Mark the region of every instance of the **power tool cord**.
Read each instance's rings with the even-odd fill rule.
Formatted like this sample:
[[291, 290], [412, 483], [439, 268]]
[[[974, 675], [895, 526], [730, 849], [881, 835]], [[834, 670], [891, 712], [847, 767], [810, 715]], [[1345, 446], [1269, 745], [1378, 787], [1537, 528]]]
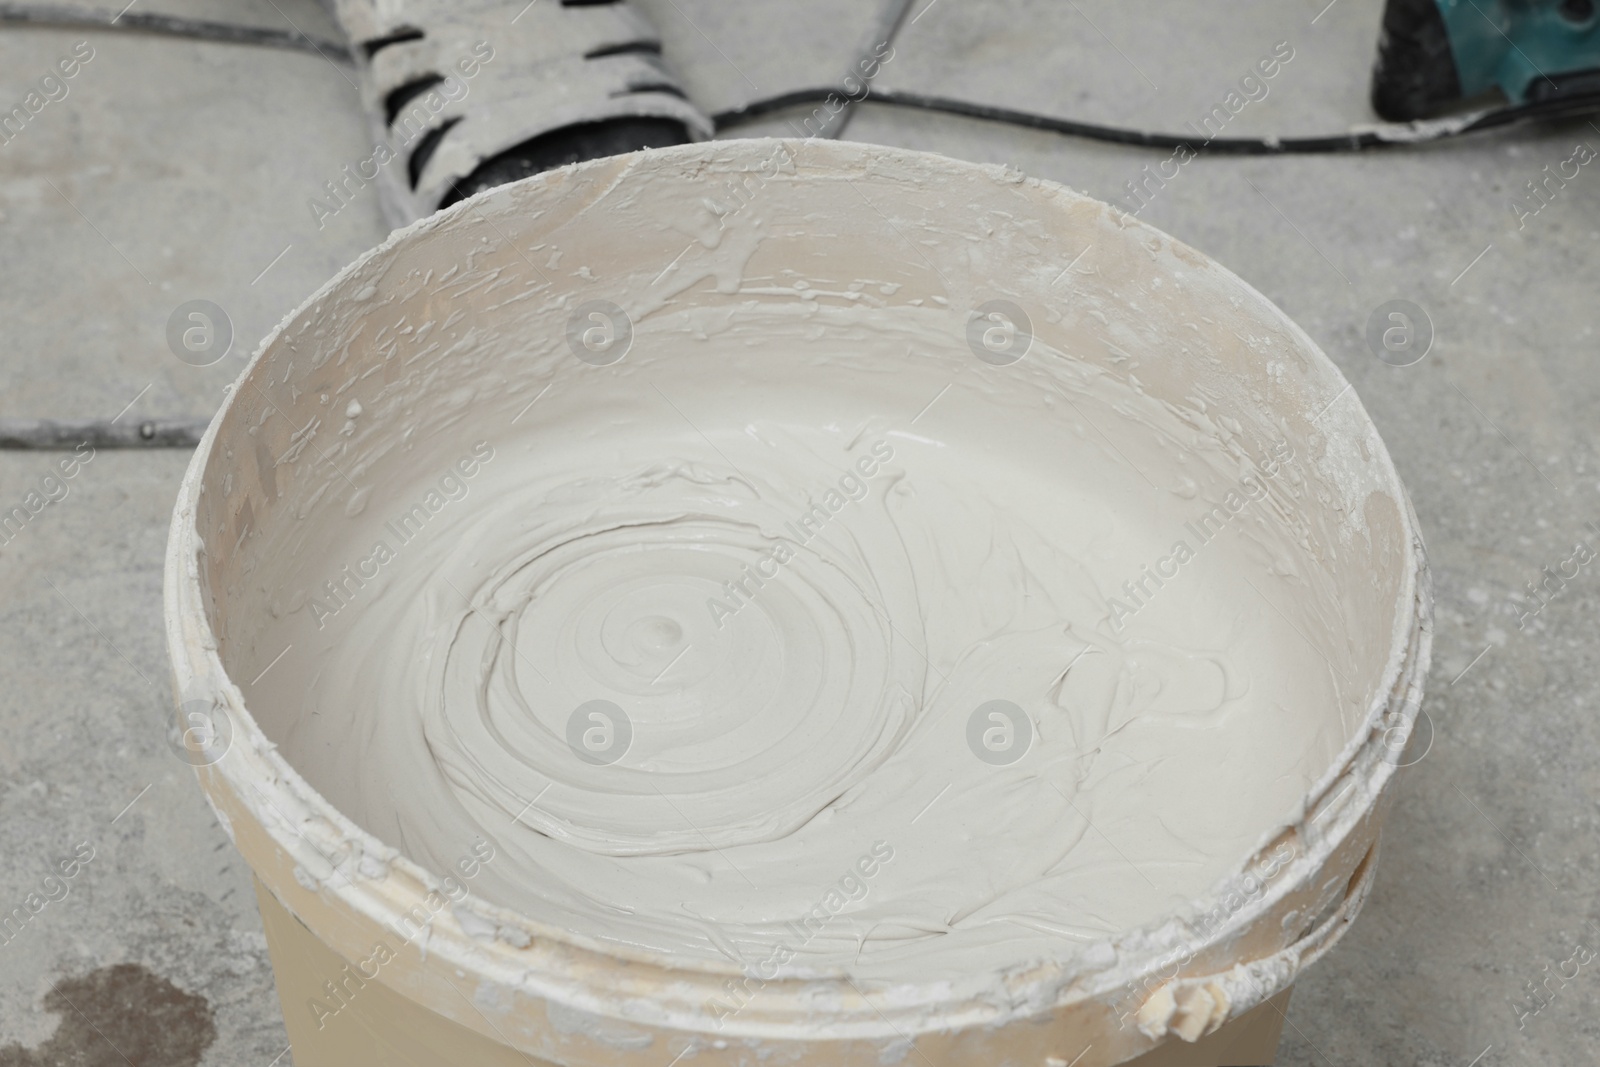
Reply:
[[[739, 127], [785, 110], [834, 100], [848, 109], [857, 104], [873, 104], [952, 115], [1126, 146], [1173, 150], [1180, 147], [1222, 155], [1328, 154], [1426, 143], [1526, 122], [1570, 117], [1600, 110], [1600, 97], [1594, 96], [1498, 108], [1445, 119], [1378, 125], [1334, 135], [1299, 137], [1215, 137], [1209, 139], [1090, 123], [1041, 113], [916, 92], [879, 89], [869, 84], [865, 94], [855, 100], [835, 87], [802, 88], [755, 100], [711, 116], [718, 132]], [[317, 52], [329, 58], [350, 60], [346, 45], [312, 38], [298, 32], [165, 15], [125, 11], [119, 15], [72, 4], [0, 2], [0, 22], [117, 30]], [[905, 6], [891, 3], [884, 27], [890, 37], [899, 26]], [[836, 120], [828, 131], [836, 136], [843, 124]]]
[[[1327, 154], [1422, 144], [1524, 122], [1572, 117], [1600, 110], [1600, 96], [1551, 101], [1479, 111], [1449, 118], [1377, 125], [1340, 134], [1309, 137], [1206, 137], [1154, 132], [1089, 123], [1048, 115], [920, 93], [874, 88], [855, 104], [874, 104], [960, 116], [1126, 146], [1173, 150], [1183, 147], [1192, 151], [1228, 155]], [[825, 103], [830, 97], [843, 98], [838, 89], [806, 88], [751, 102], [711, 116], [718, 132], [754, 122], [784, 110]]]
[[351, 57], [345, 44], [311, 38], [295, 30], [281, 30], [164, 14], [136, 12], [125, 9], [121, 14], [74, 4], [9, 2], [0, 2], [0, 21], [47, 26], [147, 33], [185, 38], [317, 52], [329, 58], [348, 61]]
[[209, 424], [209, 418], [184, 418], [152, 419], [123, 423], [102, 419], [78, 420], [45, 420], [0, 418], [0, 450], [72, 450], [86, 443], [96, 449], [186, 447], [195, 447]]
[[[1445, 119], [1377, 125], [1340, 134], [1307, 137], [1203, 138], [1097, 124], [1012, 108], [914, 92], [879, 89], [868, 84], [866, 94], [855, 100], [835, 87], [802, 88], [755, 100], [711, 116], [718, 132], [744, 125], [784, 110], [836, 100], [847, 108], [863, 103], [940, 113], [1126, 146], [1173, 150], [1179, 147], [1225, 155], [1327, 154], [1420, 144], [1526, 122], [1571, 117], [1600, 110], [1600, 95], [1498, 108]], [[117, 14], [73, 4], [0, 2], [0, 22], [116, 30], [316, 52], [333, 59], [350, 60], [350, 51], [343, 44], [311, 38], [299, 32], [166, 15], [127, 11]], [[882, 28], [890, 38], [899, 27], [907, 4], [890, 4]], [[834, 136], [843, 124], [834, 123]]]
[[[711, 116], [718, 133], [794, 108], [837, 101], [847, 108], [870, 104], [946, 114], [1132, 147], [1246, 156], [1338, 153], [1423, 144], [1525, 122], [1573, 117], [1600, 110], [1600, 95], [1506, 107], [1438, 120], [1380, 125], [1336, 135], [1306, 137], [1204, 138], [1115, 127], [947, 97], [878, 88], [867, 80], [861, 97], [852, 99], [835, 88], [804, 88], [753, 101]], [[300, 33], [157, 14], [124, 12], [119, 15], [74, 5], [0, 2], [0, 22], [117, 30], [318, 52], [327, 58], [351, 59], [345, 45], [313, 39]], [[45, 449], [72, 447], [87, 436], [98, 447], [193, 447], [207, 420], [181, 419], [142, 423], [131, 431], [102, 422], [59, 423], [48, 420], [5, 420], [0, 425], [0, 449]], [[907, 5], [891, 4], [884, 24], [890, 37], [899, 26]]]

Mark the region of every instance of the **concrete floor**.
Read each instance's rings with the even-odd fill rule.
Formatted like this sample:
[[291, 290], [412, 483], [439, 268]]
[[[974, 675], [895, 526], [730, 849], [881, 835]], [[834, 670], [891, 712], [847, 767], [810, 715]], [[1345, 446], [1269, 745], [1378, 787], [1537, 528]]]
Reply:
[[[1527, 181], [1600, 137], [1600, 128], [1578, 122], [1409, 150], [1341, 157], [1202, 159], [1185, 166], [1140, 216], [1219, 259], [1284, 307], [1339, 364], [1383, 433], [1417, 506], [1433, 561], [1439, 612], [1427, 755], [1403, 773], [1373, 898], [1346, 941], [1298, 983], [1280, 1067], [1580, 1065], [1600, 1062], [1599, 963], [1582, 967], [1539, 1014], [1517, 1018], [1528, 989], [1600, 945], [1600, 659], [1593, 639], [1600, 585], [1588, 568], [1521, 630], [1522, 588], [1568, 557], [1600, 518], [1600, 359], [1593, 324], [1600, 176], [1586, 168], [1520, 230], [1510, 203]], [[162, 1008], [125, 1037], [160, 1063], [267, 1067], [291, 1062], [248, 878], [166, 739], [166, 667], [160, 627], [160, 567], [170, 505], [188, 455], [99, 453], [0, 555], [0, 912], [22, 903], [83, 842], [94, 855], [0, 953], [0, 1066], [121, 1063], [96, 1038], [97, 991], [122, 989]], [[8, 107], [80, 38], [96, 49], [69, 91], [0, 152], [0, 415], [68, 417], [209, 414], [259, 337], [300, 299], [385, 233], [375, 198], [353, 204], [318, 229], [305, 203], [325, 179], [370, 151], [348, 73], [312, 55], [148, 37], [0, 26], [0, 102]], [[880, 83], [1164, 130], [1200, 116], [1280, 40], [1295, 56], [1229, 133], [1329, 133], [1372, 120], [1364, 100], [1381, 0], [1257, 0], [1181, 5], [1142, 0], [920, 0]], [[876, 6], [845, 0], [638, 0], [667, 38], [669, 56], [705, 109], [843, 76]], [[934, 116], [865, 108], [848, 136], [1017, 167], [1111, 201], [1155, 154]], [[205, 370], [175, 360], [163, 340], [168, 314], [194, 297], [220, 303], [235, 326], [234, 353]], [[1378, 361], [1362, 339], [1372, 309], [1396, 297], [1423, 305], [1437, 332], [1428, 357], [1404, 369]], [[316, 0], [153, 0], [144, 7], [334, 34]], [[0, 452], [0, 509], [19, 502], [59, 457]], [[781, 119], [749, 132], [794, 132]]]

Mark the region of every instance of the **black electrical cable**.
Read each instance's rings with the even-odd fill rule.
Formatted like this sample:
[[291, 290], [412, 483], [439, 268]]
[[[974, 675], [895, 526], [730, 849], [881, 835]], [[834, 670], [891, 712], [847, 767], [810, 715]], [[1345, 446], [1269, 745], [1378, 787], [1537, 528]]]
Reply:
[[[871, 88], [860, 98], [850, 99], [835, 88], [804, 88], [753, 101], [711, 116], [718, 133], [797, 107], [839, 101], [853, 106], [871, 104], [940, 113], [1132, 147], [1239, 155], [1327, 154], [1422, 144], [1525, 122], [1568, 118], [1600, 111], [1600, 94], [1511, 106], [1450, 119], [1378, 126], [1336, 135], [1308, 137], [1197, 137], [1108, 126], [930, 94]], [[73, 5], [0, 2], [0, 22], [121, 30], [319, 52], [328, 58], [351, 59], [345, 45], [315, 40], [300, 33], [156, 14], [99, 11]], [[208, 419], [153, 420], [121, 428], [108, 421], [0, 420], [0, 449], [71, 449], [86, 440], [96, 448], [194, 447]], [[888, 8], [888, 35], [897, 29], [906, 5], [892, 2]]]
[[[872, 88], [865, 96], [854, 100], [833, 86], [800, 89], [749, 102], [711, 117], [718, 133], [791, 108], [834, 101], [850, 106], [866, 103], [953, 115], [1126, 146], [1170, 150], [1181, 148], [1223, 155], [1329, 154], [1427, 143], [1525, 122], [1573, 117], [1600, 111], [1600, 94], [1505, 107], [1461, 116], [1456, 119], [1388, 124], [1326, 136], [1237, 138], [1196, 136], [1155, 132], [1085, 122], [1022, 110], [921, 93]], [[314, 51], [331, 58], [350, 60], [346, 45], [314, 39], [298, 32], [165, 15], [126, 11], [120, 15], [72, 4], [0, 2], [0, 22], [145, 32], [196, 39]], [[893, 15], [901, 5], [889, 5], [891, 34], [900, 20]]]
[[[1233, 155], [1324, 154], [1421, 144], [1524, 122], [1573, 117], [1600, 111], [1600, 94], [1507, 107], [1445, 119], [1384, 125], [1328, 136], [1239, 138], [1171, 134], [1100, 125], [1008, 108], [925, 94], [874, 88], [854, 104], [874, 104], [948, 114], [1127, 146]], [[790, 109], [844, 98], [837, 88], [805, 88], [751, 102], [712, 116], [717, 133]]]
[[314, 39], [294, 30], [281, 30], [156, 13], [147, 13], [124, 10], [121, 14], [72, 4], [11, 2], [4, 0], [0, 5], [0, 21], [59, 27], [148, 33], [204, 40], [317, 52], [328, 58], [350, 60], [350, 52], [344, 44]]
[[95, 449], [132, 448], [193, 447], [197, 445], [210, 420], [203, 418], [160, 419], [121, 423], [110, 420], [44, 420], [0, 418], [0, 449], [19, 450], [72, 450], [86, 443]]

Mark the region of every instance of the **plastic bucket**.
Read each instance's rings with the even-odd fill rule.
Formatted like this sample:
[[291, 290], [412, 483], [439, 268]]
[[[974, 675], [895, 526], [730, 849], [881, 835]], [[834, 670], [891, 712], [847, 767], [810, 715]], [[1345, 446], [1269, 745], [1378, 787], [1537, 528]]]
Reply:
[[[591, 162], [500, 188], [397, 232], [314, 294], [265, 340], [200, 444], [177, 497], [166, 565], [164, 609], [180, 723], [205, 796], [256, 875], [297, 1063], [556, 1063], [564, 1067], [880, 1063], [1102, 1065], [1247, 1062], [1242, 1027], [1268, 1030], [1271, 1045], [1294, 977], [1340, 938], [1372, 881], [1381, 824], [1428, 666], [1431, 631], [1427, 568], [1414, 516], [1384, 447], [1348, 384], [1308, 337], [1255, 290], [1199, 253], [1097, 201], [1011, 171], [873, 146], [827, 142], [729, 141]], [[477, 900], [458, 908], [447, 870], [428, 871], [339, 812], [278, 750], [280, 724], [251, 715], [273, 702], [281, 620], [329, 536], [362, 507], [361, 472], [402, 460], [409, 433], [513, 440], [545, 388], [594, 369], [569, 344], [574, 312], [596, 299], [626, 309], [632, 333], [631, 374], [651, 368], [654, 312], [671, 303], [759, 322], [769, 302], [861, 303], [861, 289], [778, 293], [768, 282], [796, 263], [812, 278], [882, 280], [870, 300], [923, 310], [960, 338], [982, 333], [991, 300], [1022, 309], [1037, 343], [1070, 347], [1083, 369], [1135, 387], [1175, 412], [1220, 411], [1241, 456], [1262, 457], [1286, 443], [1279, 521], [1295, 524], [1309, 581], [1287, 592], [1317, 606], [1293, 625], [1355, 689], [1360, 705], [1336, 759], [1295, 809], [1205, 895], [1165, 917], [1071, 954], [953, 981], [857, 984], [846, 975], [747, 979], [737, 966], [609, 949], [568, 929]], [[548, 246], [580, 251], [585, 270], [554, 269]], [[714, 1009], [736, 984], [743, 1003], [731, 1019]], [[1033, 359], [1020, 372], [1047, 378], [1058, 370]]]

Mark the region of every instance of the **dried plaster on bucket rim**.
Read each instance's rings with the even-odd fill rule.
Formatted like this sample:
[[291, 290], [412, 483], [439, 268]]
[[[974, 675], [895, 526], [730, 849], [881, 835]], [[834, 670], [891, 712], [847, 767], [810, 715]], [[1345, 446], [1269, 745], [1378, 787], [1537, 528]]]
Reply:
[[[650, 1041], [649, 1026], [726, 1037], [869, 1039], [891, 1048], [908, 1034], [979, 1026], [997, 1028], [1010, 1021], [1098, 999], [1124, 1000], [1132, 988], [1146, 1034], [1209, 1032], [1289, 984], [1297, 970], [1336, 939], [1370, 882], [1371, 863], [1361, 867], [1348, 895], [1332, 893], [1333, 909], [1283, 917], [1310, 926], [1302, 940], [1261, 960], [1166, 984], [1149, 978], [1174, 960], [1232, 960], [1237, 943], [1360, 831], [1395, 767], [1385, 756], [1385, 734], [1411, 726], [1430, 649], [1427, 578], [1414, 519], [1387, 455], [1354, 396], [1340, 400], [1348, 384], [1299, 328], [1273, 309], [1274, 323], [1314, 365], [1323, 448], [1316, 467], [1327, 483], [1346, 489], [1345, 514], [1357, 518], [1375, 454], [1383, 485], [1405, 514], [1404, 581], [1390, 654], [1365, 720], [1287, 826], [1266, 836], [1237, 872], [1183, 914], [1090, 946], [1074, 960], [1042, 962], [956, 982], [907, 984], [864, 994], [841, 982], [776, 982], [718, 1032], [710, 1024], [705, 1002], [738, 970], [639, 955], [617, 981], [613, 964], [628, 955], [479, 901], [457, 913], [441, 912], [422, 949], [461, 973], [562, 1006], [557, 1013], [604, 1044], [626, 1049]], [[244, 707], [243, 696], [224, 670], [204, 611], [195, 505], [219, 430], [238, 400], [236, 389], [207, 433], [182, 484], [173, 522], [166, 573], [168, 635], [179, 698], [213, 695], [226, 707], [234, 727], [233, 747], [216, 765], [199, 769], [209, 799], [231, 837], [240, 812], [264, 826], [272, 844], [293, 859], [295, 880], [351, 918], [362, 917], [378, 930], [437, 891], [439, 879], [365, 832], [328, 804], [277, 752]], [[1092, 203], [1072, 192], [1001, 169], [957, 163], [937, 157], [854, 145], [791, 145], [802, 172], [813, 164], [869, 182], [884, 166], [935, 176], [981, 177], [1070, 203]], [[494, 204], [492, 192], [396, 233], [320, 289], [267, 336], [240, 381], [252, 378], [291, 326], [386, 267], [391, 251]], [[688, 163], [734, 170], [770, 157], [777, 142], [719, 142], [570, 168], [609, 175], [606, 192]], [[1265, 299], [1232, 274], [1189, 251], [1176, 259], [1172, 239], [1124, 215], [1115, 221], [1173, 267], [1210, 272], [1224, 285], [1270, 309]], [[1286, 841], [1294, 846], [1286, 873], [1197, 937], [1195, 919], [1251, 887], [1251, 868]], [[553, 175], [527, 182], [522, 197], [567, 176]]]

